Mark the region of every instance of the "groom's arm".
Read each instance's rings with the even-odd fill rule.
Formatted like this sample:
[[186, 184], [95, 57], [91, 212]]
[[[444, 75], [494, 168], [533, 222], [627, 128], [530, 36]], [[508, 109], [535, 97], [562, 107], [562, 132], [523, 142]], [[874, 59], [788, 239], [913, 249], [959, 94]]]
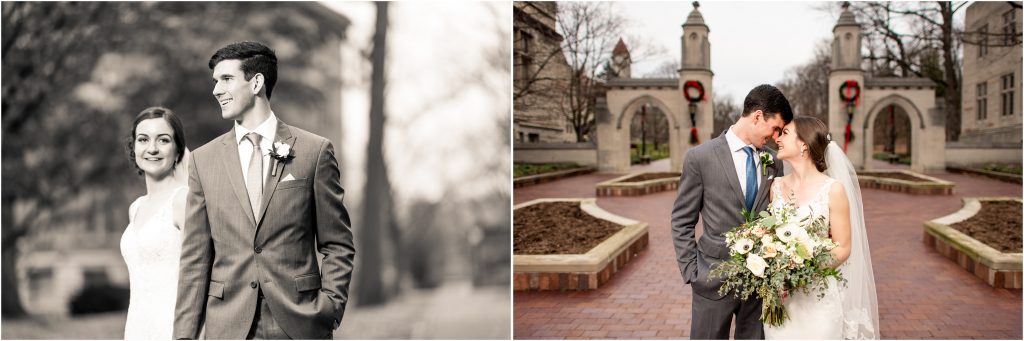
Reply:
[[194, 339], [198, 337], [201, 320], [205, 312], [211, 266], [214, 252], [206, 206], [206, 199], [196, 167], [195, 152], [189, 165], [189, 192], [187, 196], [185, 219], [182, 234], [182, 242], [177, 299], [175, 314], [173, 339]]
[[334, 327], [337, 328], [343, 317], [348, 298], [348, 289], [353, 269], [355, 251], [349, 215], [343, 203], [344, 191], [340, 182], [340, 171], [331, 142], [325, 139], [322, 143], [316, 167], [313, 186], [315, 200], [317, 245], [318, 251], [324, 256], [321, 268], [321, 289], [330, 298], [337, 313]]
[[671, 223], [673, 242], [677, 257], [677, 261], [682, 277], [687, 284], [697, 279], [695, 227], [697, 223], [703, 200], [703, 183], [698, 160], [699, 155], [691, 151], [684, 160], [677, 196], [672, 209], [671, 218]]

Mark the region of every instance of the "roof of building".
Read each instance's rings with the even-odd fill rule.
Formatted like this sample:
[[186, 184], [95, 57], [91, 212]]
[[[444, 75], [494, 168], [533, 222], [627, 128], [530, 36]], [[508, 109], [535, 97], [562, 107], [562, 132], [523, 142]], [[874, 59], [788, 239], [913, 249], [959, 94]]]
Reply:
[[607, 82], [607, 87], [667, 87], [678, 88], [680, 80], [672, 78], [621, 78], [619, 79], [612, 79]]
[[864, 80], [866, 87], [934, 87], [936, 86], [935, 82], [930, 79], [926, 78], [881, 77], [869, 77]]
[[613, 50], [613, 55], [617, 55], [624, 54], [628, 55], [629, 53], [628, 49], [621, 36]]

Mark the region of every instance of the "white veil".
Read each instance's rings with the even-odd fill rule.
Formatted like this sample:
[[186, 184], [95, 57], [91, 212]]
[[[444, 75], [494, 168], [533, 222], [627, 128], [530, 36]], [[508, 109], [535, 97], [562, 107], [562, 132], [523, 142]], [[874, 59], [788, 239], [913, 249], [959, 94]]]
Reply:
[[839, 269], [848, 282], [846, 288], [842, 289], [842, 302], [844, 319], [843, 334], [844, 339], [879, 339], [879, 323], [877, 297], [865, 224], [862, 199], [854, 167], [839, 146], [834, 141], [829, 143], [825, 155], [825, 160], [827, 167], [825, 174], [843, 184], [850, 206], [850, 222], [852, 246], [850, 256]]

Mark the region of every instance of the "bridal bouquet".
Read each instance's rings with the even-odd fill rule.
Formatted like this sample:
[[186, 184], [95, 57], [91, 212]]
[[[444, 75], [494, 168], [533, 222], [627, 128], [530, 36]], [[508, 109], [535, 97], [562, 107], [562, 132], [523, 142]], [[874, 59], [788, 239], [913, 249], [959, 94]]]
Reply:
[[724, 295], [730, 292], [744, 300], [754, 293], [763, 300], [761, 321], [774, 326], [781, 326], [788, 317], [779, 293], [797, 290], [809, 294], [816, 292], [822, 298], [828, 285], [827, 278], [832, 277], [839, 282], [845, 282], [838, 270], [830, 267], [833, 262], [833, 257], [830, 251], [839, 245], [827, 237], [829, 228], [822, 216], [813, 217], [807, 209], [798, 210], [790, 204], [774, 203], [767, 212], [763, 211], [756, 216], [744, 210], [747, 222], [726, 233], [726, 242], [730, 250], [730, 258], [712, 270], [709, 277], [724, 278], [719, 292]]

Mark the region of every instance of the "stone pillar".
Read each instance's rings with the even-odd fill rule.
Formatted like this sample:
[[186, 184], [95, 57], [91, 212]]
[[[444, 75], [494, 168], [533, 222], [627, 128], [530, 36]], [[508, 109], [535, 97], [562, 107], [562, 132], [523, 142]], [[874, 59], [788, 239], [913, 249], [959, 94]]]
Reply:
[[708, 36], [710, 31], [699, 11], [699, 4], [694, 1], [694, 8], [689, 14], [686, 22], [682, 25], [683, 33], [681, 37], [682, 51], [681, 60], [682, 64], [679, 73], [679, 100], [683, 109], [675, 113], [680, 129], [679, 133], [678, 144], [674, 146], [672, 158], [672, 171], [681, 171], [682, 161], [689, 149], [696, 146], [690, 142], [692, 124], [690, 118], [689, 102], [685, 99], [685, 82], [690, 81], [699, 81], [705, 89], [704, 100], [696, 103], [696, 125], [698, 132], [699, 143], [704, 143], [712, 138], [714, 110], [713, 105], [713, 74], [710, 63], [711, 48]]
[[847, 110], [847, 103], [840, 98], [839, 88], [847, 81], [851, 80], [857, 82], [861, 89], [861, 104], [855, 108], [853, 122], [851, 127], [854, 137], [847, 148], [847, 155], [853, 165], [859, 169], [863, 169], [871, 155], [864, 155], [864, 148], [865, 136], [861, 136], [861, 129], [857, 129], [858, 122], [863, 122], [864, 117], [868, 114], [863, 97], [865, 92], [864, 72], [861, 68], [861, 29], [854, 16], [848, 9], [848, 4], [843, 4], [843, 11], [833, 30], [834, 34], [832, 60], [833, 68], [829, 76], [828, 93], [829, 130], [834, 140], [842, 147], [844, 143], [844, 138], [848, 119]]

